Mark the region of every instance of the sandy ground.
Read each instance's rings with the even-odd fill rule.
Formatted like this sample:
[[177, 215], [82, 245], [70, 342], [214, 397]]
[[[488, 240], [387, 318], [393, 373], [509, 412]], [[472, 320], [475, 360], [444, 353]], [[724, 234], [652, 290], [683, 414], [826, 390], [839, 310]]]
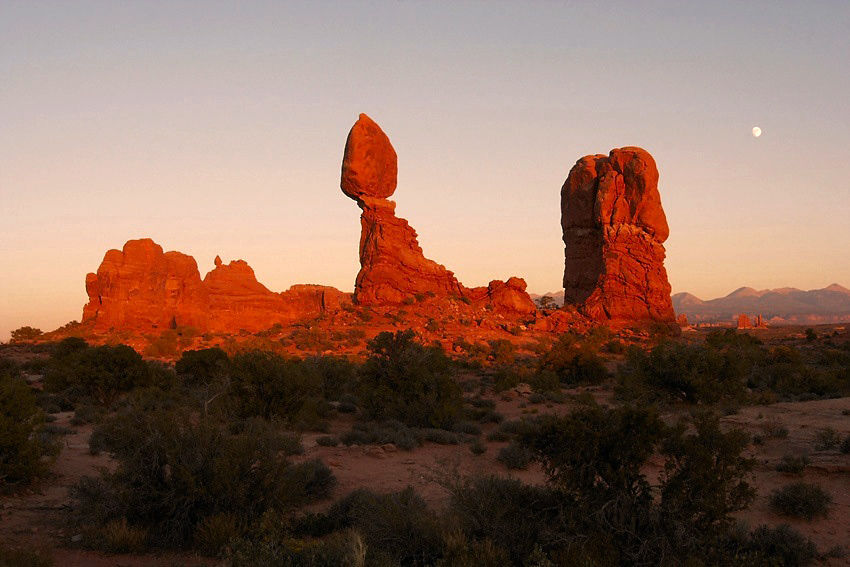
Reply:
[[[841, 412], [850, 409], [850, 398], [840, 399], [746, 407], [736, 414], [724, 418], [724, 422], [764, 437], [763, 445], [752, 444], [749, 449], [757, 461], [754, 479], [759, 494], [751, 508], [738, 516], [750, 526], [787, 523], [813, 539], [821, 552], [841, 544], [850, 552], [850, 455], [841, 454], [838, 450], [814, 451], [815, 432], [828, 426], [844, 437], [850, 433], [850, 416]], [[56, 424], [71, 428], [74, 432], [64, 437], [64, 448], [53, 466], [51, 478], [23, 494], [0, 497], [0, 537], [7, 544], [45, 550], [55, 558], [57, 566], [88, 566], [167, 567], [179, 565], [217, 565], [217, 561], [186, 554], [137, 555], [111, 555], [72, 548], [69, 544], [74, 532], [68, 524], [70, 500], [66, 489], [82, 476], [97, 474], [98, 467], [109, 466], [109, 457], [89, 455], [88, 442], [92, 427], [70, 425], [71, 412], [58, 414]], [[432, 506], [439, 508], [446, 504], [448, 496], [440, 481], [455, 474], [494, 473], [514, 476], [530, 483], [542, 483], [546, 478], [537, 466], [525, 471], [509, 471], [496, 460], [499, 449], [507, 443], [488, 442], [486, 454], [474, 455], [466, 444], [442, 446], [431, 443], [410, 452], [388, 447], [323, 447], [316, 444], [319, 433], [309, 433], [302, 438], [306, 452], [299, 459], [321, 458], [331, 467], [339, 482], [334, 495], [335, 499], [360, 486], [380, 491], [395, 491], [410, 485]], [[768, 507], [768, 496], [773, 489], [798, 480], [819, 484], [832, 495], [833, 503], [828, 517], [809, 522], [775, 515]], [[509, 401], [497, 396], [497, 410], [510, 420], [535, 411], [562, 413], [575, 406], [569, 403], [528, 405], [522, 396]], [[800, 478], [773, 469], [785, 454], [809, 457], [811, 461]], [[331, 434], [341, 434], [350, 429], [354, 417], [343, 416], [332, 424]], [[789, 430], [786, 438], [769, 437], [764, 433], [781, 425]], [[850, 555], [845, 558], [828, 560], [828, 566], [850, 565]], [[611, 394], [603, 389], [594, 389], [594, 395], [603, 402]], [[484, 426], [484, 436], [495, 426]], [[330, 503], [326, 502], [314, 506], [319, 510]]]

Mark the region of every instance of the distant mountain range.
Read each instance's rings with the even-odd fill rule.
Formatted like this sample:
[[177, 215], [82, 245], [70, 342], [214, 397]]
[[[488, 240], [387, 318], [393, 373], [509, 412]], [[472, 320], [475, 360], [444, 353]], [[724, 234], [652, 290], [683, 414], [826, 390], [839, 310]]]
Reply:
[[543, 297], [551, 297], [555, 302], [558, 306], [562, 306], [564, 302], [564, 292], [565, 291], [561, 290], [557, 292], [550, 292], [542, 295], [538, 294], [530, 293], [529, 296], [535, 303], [539, 303], [539, 299]]
[[[806, 324], [824, 324], [850, 322], [850, 290], [838, 284], [834, 284], [822, 289], [804, 291], [796, 288], [787, 287], [760, 291], [750, 287], [741, 287], [724, 297], [708, 300], [703, 300], [687, 292], [679, 293], [672, 296], [673, 307], [677, 314], [685, 314], [690, 323], [734, 323], [740, 314], [746, 314], [751, 317], [762, 315], [765, 321], [773, 325]], [[529, 294], [536, 303], [542, 296], [549, 296], [559, 305], [563, 305], [564, 291], [542, 294]]]
[[703, 300], [687, 292], [679, 293], [672, 296], [673, 306], [676, 313], [686, 315], [690, 323], [733, 323], [739, 314], [746, 314], [750, 316], [761, 315], [771, 325], [794, 324], [823, 324], [845, 322], [850, 322], [850, 290], [838, 284], [833, 284], [825, 288], [805, 291], [790, 287], [766, 290], [758, 290], [748, 287], [742, 287], [723, 297], [710, 300]]

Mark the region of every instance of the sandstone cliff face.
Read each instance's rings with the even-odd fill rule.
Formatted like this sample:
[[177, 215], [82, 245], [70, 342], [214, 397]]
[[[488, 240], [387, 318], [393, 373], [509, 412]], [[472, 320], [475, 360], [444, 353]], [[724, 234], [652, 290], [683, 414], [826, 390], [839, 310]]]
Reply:
[[95, 328], [100, 331], [130, 329], [164, 329], [180, 325], [206, 327], [209, 318], [204, 307], [208, 302], [207, 290], [202, 284], [196, 262], [192, 257], [176, 252], [164, 253], [162, 248], [150, 239], [128, 241], [121, 250], [108, 250], [96, 274], [87, 274], [86, 285], [89, 301], [84, 308], [83, 321], [95, 320]]
[[253, 271], [245, 261], [237, 260], [225, 265], [217, 256], [214, 269], [201, 281], [196, 261], [191, 257], [177, 252], [163, 253], [162, 248], [150, 239], [128, 241], [122, 251], [110, 250], [106, 255], [97, 273], [86, 275], [86, 285], [89, 301], [84, 308], [83, 323], [92, 322], [95, 330], [101, 332], [116, 330], [143, 332], [154, 332], [181, 326], [191, 326], [205, 332], [235, 333], [241, 331], [258, 332], [278, 323], [282, 324], [319, 315], [326, 310], [336, 310], [349, 299], [347, 294], [326, 286], [295, 286], [286, 292], [274, 293], [257, 281]]
[[561, 219], [565, 249], [565, 304], [576, 306], [581, 313], [595, 320], [625, 323], [647, 321], [674, 322], [675, 318], [670, 296], [670, 287], [664, 265], [665, 252], [663, 243], [670, 234], [657, 187], [658, 173], [654, 159], [647, 151], [635, 147], [611, 150], [609, 155], [585, 156], [574, 165], [561, 191]]

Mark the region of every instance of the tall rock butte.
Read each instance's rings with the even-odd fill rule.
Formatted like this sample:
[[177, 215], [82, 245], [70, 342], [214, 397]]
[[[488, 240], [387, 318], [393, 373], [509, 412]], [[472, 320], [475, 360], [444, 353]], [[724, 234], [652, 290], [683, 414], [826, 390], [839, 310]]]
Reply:
[[585, 156], [576, 162], [561, 190], [561, 221], [565, 246], [565, 270], [564, 274], [565, 304], [577, 307], [580, 312], [595, 320], [621, 324], [656, 321], [668, 323], [676, 321], [670, 295], [671, 289], [664, 266], [665, 251], [663, 244], [670, 233], [657, 187], [659, 176], [655, 161], [649, 153], [638, 147], [625, 147], [612, 150], [608, 156], [598, 155]]
[[193, 257], [177, 252], [166, 252], [151, 239], [129, 240], [121, 250], [108, 250], [97, 272], [86, 275], [86, 288], [89, 299], [83, 310], [83, 323], [89, 323], [98, 332], [120, 331], [153, 332], [183, 326], [192, 326], [203, 332], [235, 333], [241, 331], [257, 332], [275, 325], [316, 316], [327, 310], [339, 308], [341, 303], [350, 301], [348, 294], [327, 286], [297, 285], [282, 293], [272, 292], [256, 280], [253, 270], [241, 259], [225, 265], [217, 256], [214, 269], [201, 280], [197, 264]]

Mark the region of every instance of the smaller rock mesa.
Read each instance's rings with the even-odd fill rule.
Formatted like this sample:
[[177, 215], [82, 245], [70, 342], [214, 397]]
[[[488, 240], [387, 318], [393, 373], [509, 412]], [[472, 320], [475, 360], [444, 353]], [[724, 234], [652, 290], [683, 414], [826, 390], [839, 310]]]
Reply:
[[272, 292], [256, 280], [253, 270], [246, 262], [239, 260], [224, 265], [219, 257], [215, 257], [215, 268], [201, 280], [197, 265], [193, 257], [177, 252], [165, 252], [152, 239], [129, 240], [121, 250], [108, 250], [97, 272], [86, 276], [86, 288], [89, 298], [83, 312], [83, 323], [92, 324], [96, 332], [120, 331], [145, 332], [187, 326], [206, 332], [236, 333], [242, 330], [257, 332], [278, 324], [285, 324], [300, 319], [314, 317], [326, 311], [339, 309], [342, 303], [350, 301], [348, 294], [327, 286], [297, 285], [282, 293]]
[[561, 221], [565, 246], [565, 271], [564, 276], [565, 304], [574, 306], [583, 314], [595, 320], [620, 325], [656, 321], [668, 323], [676, 322], [670, 294], [671, 289], [664, 266], [665, 250], [662, 244], [670, 234], [657, 187], [659, 177], [655, 162], [649, 153], [637, 146], [611, 150], [610, 155], [594, 155], [581, 158], [573, 167], [561, 190]]

